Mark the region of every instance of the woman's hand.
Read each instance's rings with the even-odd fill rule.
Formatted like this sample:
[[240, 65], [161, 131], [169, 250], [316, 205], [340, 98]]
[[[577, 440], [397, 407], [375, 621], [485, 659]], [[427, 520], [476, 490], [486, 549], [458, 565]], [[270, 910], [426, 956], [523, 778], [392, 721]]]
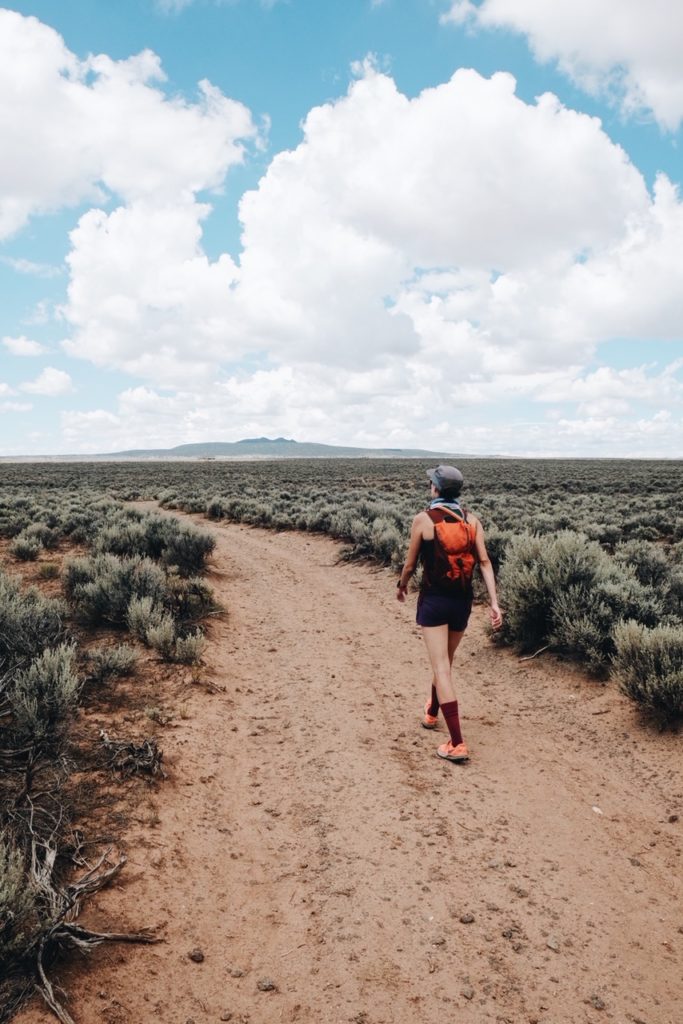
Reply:
[[503, 618], [502, 613], [498, 605], [494, 603], [492, 603], [489, 610], [490, 614], [492, 629], [497, 630], [501, 627]]
[[396, 595], [398, 601], [404, 604], [407, 591], [407, 587], [403, 587], [399, 585], [397, 588]]

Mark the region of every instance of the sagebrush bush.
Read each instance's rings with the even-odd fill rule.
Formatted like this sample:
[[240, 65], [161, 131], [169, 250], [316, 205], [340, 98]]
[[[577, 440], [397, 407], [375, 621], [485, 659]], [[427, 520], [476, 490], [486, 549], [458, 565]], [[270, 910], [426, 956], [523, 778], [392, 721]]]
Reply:
[[90, 678], [95, 682], [101, 683], [113, 676], [125, 676], [131, 674], [137, 661], [138, 655], [134, 648], [126, 644], [120, 644], [113, 646], [101, 647], [91, 651], [89, 656], [90, 670]]
[[631, 568], [641, 583], [653, 587], [667, 587], [671, 576], [671, 560], [661, 546], [648, 541], [640, 541], [631, 539], [616, 546], [614, 556], [616, 561]]
[[63, 644], [58, 647], [46, 649], [34, 659], [28, 668], [17, 672], [8, 687], [7, 693], [13, 717], [13, 724], [21, 735], [32, 742], [39, 742], [59, 736], [64, 720], [75, 711], [80, 688], [80, 683], [76, 669], [76, 652], [74, 644]]
[[43, 562], [38, 569], [38, 573], [41, 578], [46, 580], [58, 578], [60, 574], [60, 569], [58, 564], [54, 562]]
[[198, 663], [205, 648], [206, 642], [205, 638], [200, 629], [194, 631], [176, 639], [173, 655], [173, 660], [180, 663], [187, 664], [194, 664]]
[[555, 536], [519, 535], [511, 539], [500, 574], [501, 599], [506, 611], [503, 636], [523, 651], [548, 646], [586, 664], [590, 671], [601, 675], [607, 670], [614, 648], [613, 627], [620, 619], [631, 618], [647, 625], [656, 625], [663, 613], [663, 604], [658, 594], [640, 582], [630, 567], [620, 564], [603, 550], [598, 543], [572, 531], [564, 531]]
[[18, 560], [23, 561], [34, 561], [37, 559], [42, 547], [40, 543], [37, 539], [21, 534], [14, 539], [9, 546], [9, 550], [11, 555]]
[[209, 519], [219, 520], [223, 518], [226, 512], [224, 502], [222, 498], [218, 496], [215, 496], [207, 502], [206, 509], [206, 514]]
[[[215, 548], [215, 539], [212, 534], [178, 523], [179, 528], [168, 532], [165, 546], [162, 553], [162, 559], [165, 564], [176, 567], [181, 574], [188, 575], [198, 572], [204, 567], [206, 560]], [[166, 519], [164, 523], [173, 522]]]
[[683, 627], [659, 626], [651, 629], [633, 621], [618, 623], [614, 631], [615, 652], [613, 658], [614, 671], [622, 691], [663, 725], [672, 725], [683, 719]]
[[18, 584], [4, 573], [0, 573], [0, 672], [10, 672], [16, 667], [24, 666], [47, 646], [55, 645], [63, 638], [66, 607], [61, 600], [45, 598], [36, 588], [22, 590]]
[[24, 859], [7, 830], [1, 830], [0, 835], [0, 964], [24, 952], [31, 943], [33, 934], [37, 926], [36, 904], [38, 895], [28, 882]]
[[174, 573], [169, 573], [168, 578], [169, 595], [166, 603], [168, 608], [179, 622], [196, 621], [219, 609], [210, 586], [199, 576], [182, 577]]
[[215, 539], [208, 533], [169, 517], [141, 513], [133, 509], [119, 509], [109, 517], [109, 522], [97, 532], [93, 545], [95, 552], [116, 554], [127, 557], [135, 556], [151, 558], [175, 569], [185, 575], [200, 571], [204, 566], [206, 559], [215, 546]]
[[130, 599], [126, 612], [126, 623], [130, 632], [144, 642], [146, 642], [148, 630], [159, 625], [165, 613], [163, 607], [150, 596], [135, 596]]
[[43, 548], [50, 549], [56, 547], [59, 541], [60, 534], [60, 530], [54, 526], [50, 526], [47, 522], [38, 522], [30, 524], [23, 532], [23, 535], [29, 539], [36, 540]]
[[168, 613], [162, 613], [158, 620], [149, 626], [145, 634], [145, 642], [162, 656], [166, 660], [174, 660], [176, 637], [176, 627], [172, 616]]
[[75, 559], [66, 565], [63, 575], [63, 585], [68, 598], [81, 619], [93, 625], [104, 622], [114, 625], [123, 625], [126, 621], [129, 606], [133, 597], [150, 597], [154, 604], [162, 604], [168, 598], [168, 589], [165, 572], [150, 559], [141, 557], [125, 558], [110, 554], [101, 554], [94, 557], [86, 557]]

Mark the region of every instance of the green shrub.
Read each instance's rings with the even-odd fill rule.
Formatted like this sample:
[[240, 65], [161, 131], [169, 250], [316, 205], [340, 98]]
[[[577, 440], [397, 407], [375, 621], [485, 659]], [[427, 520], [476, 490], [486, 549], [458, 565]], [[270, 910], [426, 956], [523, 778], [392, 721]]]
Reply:
[[195, 576], [187, 578], [170, 573], [168, 577], [169, 596], [166, 603], [168, 608], [177, 620], [182, 622], [195, 621], [219, 609], [210, 587], [201, 577]]
[[158, 626], [164, 615], [164, 609], [150, 596], [135, 596], [130, 599], [126, 613], [126, 623], [130, 632], [144, 642], [147, 642], [148, 631], [153, 627]]
[[94, 682], [101, 683], [113, 676], [125, 676], [131, 674], [135, 666], [138, 656], [134, 648], [125, 644], [120, 644], [115, 646], [101, 647], [90, 652], [90, 677]]
[[80, 685], [76, 669], [76, 653], [74, 644], [63, 644], [58, 647], [47, 649], [35, 658], [28, 668], [18, 671], [8, 687], [8, 696], [15, 726], [22, 736], [35, 742], [59, 735], [63, 721], [74, 711], [77, 703]]
[[181, 637], [176, 638], [173, 660], [180, 663], [187, 664], [196, 664], [200, 659], [205, 647], [206, 641], [204, 636], [200, 629]]
[[52, 562], [43, 562], [38, 569], [38, 573], [41, 578], [45, 580], [54, 579], [60, 576], [59, 564]]
[[136, 555], [143, 557], [149, 554], [145, 529], [141, 523], [128, 520], [120, 520], [99, 530], [93, 544], [93, 551], [100, 553], [106, 552], [128, 557]]
[[148, 558], [122, 558], [112, 554], [101, 554], [96, 556], [76, 559], [66, 565], [63, 575], [64, 589], [76, 612], [82, 620], [93, 625], [104, 622], [114, 625], [123, 625], [126, 621], [130, 602], [135, 597], [150, 597], [153, 603], [161, 604], [169, 595], [164, 571]]
[[165, 564], [176, 567], [181, 574], [186, 575], [198, 572], [204, 567], [206, 560], [215, 548], [215, 538], [207, 532], [197, 530], [189, 526], [181, 525], [178, 529], [168, 532], [164, 549], [162, 553], [162, 559]]
[[215, 496], [207, 502], [206, 509], [206, 514], [209, 519], [219, 520], [225, 517], [226, 511], [223, 500], [219, 496]]
[[17, 583], [4, 574], [0, 572], [0, 672], [10, 672], [16, 667], [24, 666], [46, 647], [56, 645], [63, 637], [63, 620], [67, 610], [62, 601], [44, 597], [35, 587], [22, 591]]
[[44, 548], [49, 549], [55, 548], [59, 542], [60, 530], [54, 527], [50, 527], [46, 522], [39, 522], [28, 525], [24, 531], [24, 536], [30, 539], [35, 540]]
[[615, 651], [613, 661], [614, 671], [622, 691], [663, 725], [671, 725], [683, 718], [683, 627], [661, 626], [651, 629], [632, 621], [618, 623], [614, 631]]
[[18, 560], [23, 561], [35, 561], [40, 553], [41, 545], [37, 539], [28, 537], [23, 533], [13, 540], [9, 546], [9, 550], [11, 555]]
[[156, 622], [149, 625], [145, 634], [145, 642], [162, 656], [166, 660], [174, 660], [176, 637], [175, 624], [172, 615], [163, 612]]
[[29, 884], [23, 858], [20, 852], [16, 848], [8, 832], [4, 830], [0, 833], [0, 962], [7, 962], [10, 958], [22, 953], [30, 945], [32, 936], [38, 926], [36, 911], [37, 894]]
[[603, 550], [597, 542], [587, 540], [584, 535], [566, 531], [553, 537], [524, 534], [512, 537], [500, 575], [501, 599], [507, 613], [502, 636], [523, 651], [548, 646], [584, 663], [593, 673], [604, 674], [614, 649], [613, 624], [620, 619], [631, 618], [647, 625], [656, 625], [663, 612], [663, 604], [657, 593], [640, 582], [630, 567], [620, 564]]
[[671, 574], [671, 564], [668, 555], [659, 545], [646, 541], [640, 541], [632, 539], [616, 546], [614, 554], [615, 560], [620, 564], [630, 567], [642, 584], [653, 587], [667, 587]]

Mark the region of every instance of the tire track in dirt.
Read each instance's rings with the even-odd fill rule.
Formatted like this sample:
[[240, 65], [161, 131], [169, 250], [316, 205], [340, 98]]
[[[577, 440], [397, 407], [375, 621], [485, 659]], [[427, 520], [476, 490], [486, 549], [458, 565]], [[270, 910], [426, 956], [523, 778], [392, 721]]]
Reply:
[[[433, 754], [440, 737], [418, 728], [428, 680], [425, 655], [414, 619], [414, 602], [399, 606], [391, 574], [358, 564], [335, 564], [340, 548], [327, 538], [223, 524], [214, 528], [217, 539], [211, 583], [229, 613], [212, 625], [204, 676], [222, 690], [212, 694], [185, 685], [186, 716], [162, 737], [173, 775], [159, 792], [157, 827], [131, 835], [133, 866], [115, 889], [102, 894], [89, 919], [133, 925], [166, 920], [164, 946], [103, 950], [67, 979], [78, 1024], [265, 1022], [420, 1024], [445, 1017], [456, 1021], [561, 1024], [608, 1021], [680, 1024], [683, 1003], [680, 816], [683, 812], [680, 740], [642, 727], [624, 698], [556, 662], [520, 661], [490, 645], [478, 609], [456, 658], [465, 734], [474, 754], [469, 766], [444, 765]], [[19, 1015], [21, 1024], [50, 1019], [34, 1005]], [[205, 955], [199, 964], [187, 956], [196, 947]]]

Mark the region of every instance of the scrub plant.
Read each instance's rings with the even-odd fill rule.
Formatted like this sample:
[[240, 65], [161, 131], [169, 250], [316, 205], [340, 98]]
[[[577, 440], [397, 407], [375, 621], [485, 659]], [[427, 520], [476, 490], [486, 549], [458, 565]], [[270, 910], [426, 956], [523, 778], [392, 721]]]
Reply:
[[683, 720], [683, 628], [671, 626], [660, 626], [649, 628], [631, 620], [617, 624], [614, 632], [615, 652], [613, 658], [614, 671], [622, 691], [647, 713], [663, 726], [673, 726]]

